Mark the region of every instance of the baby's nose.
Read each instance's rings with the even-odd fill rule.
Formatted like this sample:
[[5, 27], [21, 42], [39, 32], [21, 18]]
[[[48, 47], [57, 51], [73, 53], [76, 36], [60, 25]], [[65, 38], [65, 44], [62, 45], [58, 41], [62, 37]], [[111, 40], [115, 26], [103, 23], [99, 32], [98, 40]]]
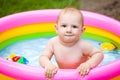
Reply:
[[71, 32], [72, 30], [72, 28], [71, 27], [67, 27], [66, 33], [67, 32]]

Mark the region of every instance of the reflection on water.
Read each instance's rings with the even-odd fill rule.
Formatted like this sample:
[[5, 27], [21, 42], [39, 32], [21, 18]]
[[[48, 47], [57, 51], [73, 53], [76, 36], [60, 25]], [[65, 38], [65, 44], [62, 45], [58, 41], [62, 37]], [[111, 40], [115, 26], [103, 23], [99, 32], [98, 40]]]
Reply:
[[[36, 66], [40, 66], [39, 63], [39, 58], [40, 54], [44, 49], [47, 43], [50, 38], [39, 38], [41, 39], [36, 39], [26, 40], [19, 42], [13, 44], [3, 49], [0, 53], [0, 57], [7, 58], [5, 57], [10, 56], [10, 54], [14, 53], [19, 56], [23, 56], [27, 59], [29, 60], [29, 64], [28, 65]], [[116, 50], [115, 51], [107, 52], [103, 51], [104, 55], [104, 59], [100, 65], [103, 65], [113, 61], [119, 58], [120, 58], [120, 51]], [[86, 40], [91, 43], [98, 48], [100, 48], [100, 42], [95, 41], [91, 40]], [[55, 65], [57, 65], [53, 56], [52, 61]]]

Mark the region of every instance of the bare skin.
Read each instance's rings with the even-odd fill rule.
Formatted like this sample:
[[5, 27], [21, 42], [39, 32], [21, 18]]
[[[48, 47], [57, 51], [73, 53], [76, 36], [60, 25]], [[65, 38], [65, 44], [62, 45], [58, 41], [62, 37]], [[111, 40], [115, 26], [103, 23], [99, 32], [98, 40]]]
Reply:
[[[89, 73], [90, 69], [96, 66], [102, 61], [103, 57], [103, 56], [102, 52], [91, 44], [85, 41], [80, 39], [80, 36], [84, 33], [85, 27], [83, 26], [82, 17], [81, 13], [75, 9], [73, 8], [71, 8], [75, 11], [71, 11], [69, 8], [68, 11], [66, 11], [63, 10], [63, 14], [61, 11], [61, 14], [59, 16], [56, 26], [55, 25], [56, 33], [59, 35], [57, 36], [52, 38], [48, 43], [45, 49], [41, 55], [40, 58], [40, 62], [41, 66], [45, 68], [45, 74], [48, 79], [51, 79], [54, 75], [57, 72], [58, 68], [63, 69], [77, 69], [80, 75], [83, 76], [87, 75]], [[54, 54], [55, 56], [56, 61], [58, 65], [58, 66], [53, 65], [51, 61], [49, 60], [51, 59]]]

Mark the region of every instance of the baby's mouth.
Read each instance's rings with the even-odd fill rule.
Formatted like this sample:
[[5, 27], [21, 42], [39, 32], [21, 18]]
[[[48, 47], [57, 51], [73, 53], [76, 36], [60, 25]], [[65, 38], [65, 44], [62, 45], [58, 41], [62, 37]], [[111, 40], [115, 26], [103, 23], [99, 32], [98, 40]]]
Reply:
[[67, 37], [72, 37], [74, 35], [64, 35]]

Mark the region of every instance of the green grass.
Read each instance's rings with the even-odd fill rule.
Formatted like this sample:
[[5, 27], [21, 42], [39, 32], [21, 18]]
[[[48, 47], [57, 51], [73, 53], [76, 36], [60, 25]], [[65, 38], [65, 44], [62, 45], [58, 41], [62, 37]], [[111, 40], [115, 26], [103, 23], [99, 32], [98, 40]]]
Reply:
[[118, 16], [117, 19], [120, 20], [120, 16]]
[[48, 9], [64, 8], [68, 6], [73, 6], [79, 8], [80, 8], [80, 1], [82, 0], [0, 0], [0, 17], [1, 17], [12, 14], [25, 11], [33, 10]]

